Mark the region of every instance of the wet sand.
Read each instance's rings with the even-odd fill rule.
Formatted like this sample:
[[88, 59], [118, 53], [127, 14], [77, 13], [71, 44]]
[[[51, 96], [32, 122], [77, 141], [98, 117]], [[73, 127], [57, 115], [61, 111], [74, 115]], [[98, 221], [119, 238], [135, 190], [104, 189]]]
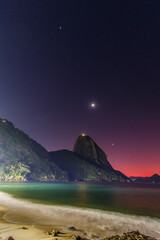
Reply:
[[[26, 224], [28, 225], [21, 224], [11, 223], [3, 219], [5, 215], [10, 209], [5, 206], [1, 205], [0, 206], [0, 239], [4, 240], [11, 236], [16, 240], [29, 240], [27, 239], [37, 240], [48, 239], [48, 240], [52, 239], [53, 240], [57, 238], [58, 237], [53, 237], [53, 235], [48, 235], [47, 232], [52, 232], [55, 228], [54, 226], [48, 226], [50, 225], [43, 226], [45, 225], [40, 225]], [[62, 237], [65, 240], [71, 239], [75, 234], [74, 235], [72, 231], [63, 231], [63, 233], [59, 234], [59, 236], [58, 238]], [[24, 221], [23, 216], [21, 216], [22, 218], [22, 222]], [[18, 221], [20, 221], [20, 217], [18, 217]], [[61, 229], [55, 229], [59, 230], [61, 233]], [[16, 215], [15, 218], [16, 220]]]
[[[4, 240], [11, 236], [16, 240], [26, 240], [30, 239], [35, 240], [47, 239], [60, 240], [71, 240], [72, 236], [76, 236], [78, 235], [83, 238], [90, 239], [104, 239], [104, 238], [116, 235], [121, 235], [126, 232], [137, 231], [145, 235], [154, 237], [158, 240], [160, 240], [160, 219], [123, 214], [114, 212], [110, 212], [94, 209], [87, 209], [68, 206], [56, 206], [34, 203], [24, 200], [15, 198], [9, 194], [0, 191], [0, 237]], [[55, 229], [62, 233], [53, 238], [53, 234], [49, 235], [45, 232], [51, 232]], [[79, 230], [70, 232], [67, 228], [72, 226]], [[98, 236], [97, 238], [93, 237], [93, 235]]]

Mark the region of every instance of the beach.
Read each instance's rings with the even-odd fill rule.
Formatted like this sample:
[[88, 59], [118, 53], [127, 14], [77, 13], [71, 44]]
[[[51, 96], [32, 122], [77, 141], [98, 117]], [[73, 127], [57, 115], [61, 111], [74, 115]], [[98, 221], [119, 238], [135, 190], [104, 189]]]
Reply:
[[[28, 225], [22, 224], [18, 224], [9, 222], [5, 220], [4, 219], [5, 214], [9, 211], [10, 211], [10, 209], [3, 205], [0, 205], [0, 239], [9, 239], [7, 238], [11, 236], [16, 240], [26, 240], [30, 239], [35, 240], [40, 239], [38, 240], [47, 239], [56, 239], [56, 235], [54, 238], [53, 235], [48, 235], [48, 233], [50, 233], [54, 230], [53, 226], [47, 225], [40, 225], [26, 224]], [[63, 233], [58, 235], [60, 236], [58, 237], [62, 236], [64, 240], [71, 239], [73, 235], [73, 232], [71, 231], [63, 231]], [[24, 221], [24, 217], [22, 215], [21, 218], [19, 216], [17, 220], [22, 222]], [[61, 231], [60, 227], [58, 230]], [[16, 217], [15, 215], [15, 219], [16, 221]]]
[[2, 205], [0, 205], [0, 236], [2, 239], [6, 239], [10, 236], [11, 236], [15, 239], [18, 240], [39, 239], [47, 239], [47, 237], [43, 231], [39, 228], [32, 225], [24, 225], [12, 223], [10, 223], [5, 220], [4, 221], [4, 216], [9, 210], [8, 208]]
[[[102, 239], [116, 235], [121, 235], [126, 232], [137, 231], [145, 235], [153, 237], [160, 240], [160, 219], [154, 217], [133, 215], [109, 211], [105, 210], [71, 206], [66, 205], [46, 204], [38, 202], [38, 200], [34, 201], [27, 200], [27, 199], [17, 198], [19, 192], [23, 194], [31, 195], [31, 189], [36, 189], [35, 186], [34, 184], [25, 184], [24, 187], [19, 189], [23, 185], [15, 185], [18, 187], [14, 187], [14, 193], [10, 194], [6, 192], [0, 192], [0, 237], [4, 240], [11, 236], [16, 240], [24, 239], [34, 239], [32, 240], [41, 239], [71, 239], [75, 236], [79, 236], [84, 239]], [[49, 185], [51, 188], [48, 193], [52, 192], [56, 193], [55, 187], [60, 189], [60, 185], [58, 186]], [[41, 192], [41, 188], [46, 189], [48, 185], [38, 184], [36, 187], [40, 186], [37, 192]], [[58, 230], [61, 234], [53, 237], [53, 230]], [[3, 185], [8, 192], [11, 185]], [[82, 190], [81, 193], [86, 202], [87, 197]], [[70, 227], [74, 227], [76, 231], [68, 229]], [[67, 187], [68, 186], [63, 186], [63, 190]], [[39, 195], [43, 197], [43, 194]], [[71, 185], [69, 185], [70, 189]]]
[[[54, 226], [48, 225], [24, 224], [9, 222], [5, 220], [5, 215], [11, 210], [4, 205], [0, 205], [0, 238], [1, 240], [5, 240], [9, 239], [11, 240], [15, 239], [16, 240], [26, 240], [30, 239], [35, 240], [42, 240], [46, 239], [50, 240], [51, 239], [55, 240], [60, 239], [67, 240], [71, 239], [76, 240], [84, 239], [99, 239], [99, 237], [92, 234], [89, 236], [84, 232], [73, 227], [70, 228], [72, 229], [66, 229], [65, 231], [64, 227], [54, 229], [55, 225]], [[123, 234], [124, 238], [121, 238], [124, 239], [144, 239], [151, 240], [155, 238], [147, 238], [142, 235], [138, 232], [130, 232], [132, 233]], [[25, 220], [25, 216], [18, 216], [18, 218], [15, 214], [14, 219], [16, 221], [22, 222]], [[115, 239], [121, 239], [116, 237], [106, 238], [106, 240]], [[53, 235], [56, 231], [58, 234]], [[135, 236], [135, 238], [132, 237]], [[159, 240], [159, 238], [156, 239]]]

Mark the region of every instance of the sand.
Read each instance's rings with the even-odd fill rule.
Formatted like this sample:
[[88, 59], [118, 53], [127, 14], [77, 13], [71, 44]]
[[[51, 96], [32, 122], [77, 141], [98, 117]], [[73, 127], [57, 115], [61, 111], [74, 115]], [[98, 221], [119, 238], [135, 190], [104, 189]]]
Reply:
[[[56, 222], [54, 225], [50, 225], [46, 224], [46, 225], [29, 223], [27, 224], [21, 224], [25, 222], [25, 221], [26, 215], [23, 215], [23, 213], [19, 214], [18, 215], [17, 211], [3, 205], [0, 205], [0, 240], [8, 240], [8, 239], [11, 235], [13, 239], [18, 240], [67, 240], [71, 240], [73, 236], [79, 236], [83, 239], [89, 239], [87, 238], [94, 239], [102, 239], [95, 236], [89, 237], [89, 235], [83, 231], [81, 230], [71, 231], [69, 230], [65, 227], [56, 227]], [[9, 220], [6, 220], [6, 215], [11, 212], [12, 212], [12, 219], [14, 219], [14, 222], [9, 222]], [[57, 229], [60, 233], [58, 236], [53, 237], [53, 234], [49, 234], [47, 233], [52, 233], [53, 230]], [[29, 219], [26, 219], [27, 223]], [[160, 238], [157, 238], [157, 240], [160, 240]], [[10, 221], [12, 221], [10, 217]]]
[[[19, 240], [38, 239], [47, 239], [44, 237], [46, 237], [42, 230], [38, 229], [31, 225], [22, 225], [6, 222], [3, 218], [3, 217], [7, 212], [9, 209], [6, 207], [2, 205], [0, 205], [0, 236], [2, 239], [2, 240], [7, 238], [10, 236], [12, 236], [14, 239]], [[26, 227], [28, 229], [26, 230], [21, 228]]]
[[[62, 240], [71, 240], [73, 236], [79, 235], [82, 238], [91, 239], [91, 234], [99, 237], [93, 239], [103, 239], [106, 237], [117, 235], [121, 235], [126, 232], [138, 231], [145, 235], [152, 236], [159, 240], [160, 240], [160, 219], [123, 214], [94, 209], [87, 209], [68, 206], [54, 206], [35, 203], [20, 199], [17, 199], [6, 193], [0, 191], [0, 236], [2, 240], [6, 240], [10, 235], [16, 240], [39, 240], [43, 239]], [[49, 235], [45, 233], [51, 232], [55, 229], [62, 233], [53, 238], [53, 234]], [[79, 230], [76, 231], [70, 231], [66, 228], [73, 226]]]
[[[50, 232], [55, 229], [55, 227], [55, 226], [34, 225], [28, 225], [30, 224], [25, 225], [12, 223], [6, 221], [4, 218], [5, 214], [10, 210], [6, 206], [0, 205], [0, 239], [4, 240], [8, 239], [9, 236], [11, 236], [16, 240], [41, 240], [43, 239], [48, 240], [46, 239], [50, 240], [50, 239], [55, 240], [58, 238], [51, 235], [48, 235], [47, 232]], [[61, 229], [58, 229], [56, 228], [58, 230], [63, 233], [59, 234], [58, 239], [64, 238], [62, 239], [64, 240], [68, 240], [72, 238], [72, 236], [77, 235], [73, 233], [77, 233], [78, 232], [69, 231], [67, 230], [62, 232]]]

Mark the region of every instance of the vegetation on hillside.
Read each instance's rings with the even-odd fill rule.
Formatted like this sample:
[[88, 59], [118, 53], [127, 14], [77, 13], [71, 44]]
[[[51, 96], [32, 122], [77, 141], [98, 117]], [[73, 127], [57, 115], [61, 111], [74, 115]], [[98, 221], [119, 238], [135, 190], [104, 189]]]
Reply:
[[[124, 182], [129, 180], [126, 176], [119, 172], [114, 170], [108, 161], [105, 154], [98, 146], [89, 136], [83, 138], [79, 137], [80, 141], [76, 141], [76, 149], [79, 149], [79, 152], [77, 153], [66, 150], [62, 150], [54, 152], [49, 153], [39, 144], [22, 131], [14, 127], [12, 123], [6, 120], [0, 119], [0, 181], [26, 181], [30, 180], [39, 181], [68, 181], [66, 180], [75, 181], [105, 181], [109, 182], [114, 181], [119, 181]], [[80, 155], [82, 151], [83, 155]]]
[[17, 181], [32, 180], [47, 181], [52, 180], [50, 181], [57, 180], [67, 180], [67, 175], [60, 169], [54, 163], [54, 166], [50, 167], [48, 152], [39, 144], [23, 132], [16, 128], [14, 126], [12, 123], [6, 120], [0, 119], [0, 180], [10, 181], [14, 180]]

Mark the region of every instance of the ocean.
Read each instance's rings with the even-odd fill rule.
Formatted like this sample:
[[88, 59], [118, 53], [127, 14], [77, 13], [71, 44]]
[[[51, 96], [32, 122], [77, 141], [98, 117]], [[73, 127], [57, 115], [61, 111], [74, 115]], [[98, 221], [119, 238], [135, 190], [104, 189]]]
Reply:
[[118, 185], [114, 184], [106, 184], [102, 185], [98, 184], [74, 183], [8, 183], [0, 183], [0, 204], [8, 206], [10, 210], [4, 215], [4, 219], [10, 222], [29, 224], [34, 224], [51, 225], [62, 228], [73, 226], [81, 230], [87, 234], [94, 234], [102, 238], [103, 237], [130, 231], [137, 230], [144, 234], [156, 237], [158, 239], [160, 239], [160, 185], [146, 185], [122, 184]]

